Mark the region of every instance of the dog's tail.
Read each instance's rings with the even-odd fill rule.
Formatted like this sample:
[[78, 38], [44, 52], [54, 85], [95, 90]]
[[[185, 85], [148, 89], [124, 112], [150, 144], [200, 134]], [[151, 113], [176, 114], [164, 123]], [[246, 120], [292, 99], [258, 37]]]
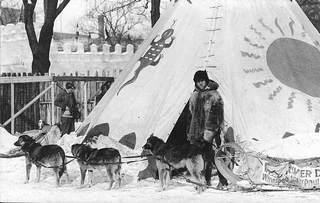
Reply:
[[121, 157], [119, 154], [119, 159], [118, 160], [119, 164], [117, 164], [118, 167], [116, 173], [119, 174], [121, 173], [121, 169], [122, 165], [121, 161]]
[[62, 167], [60, 168], [59, 175], [60, 179], [66, 170], [66, 159], [64, 151], [62, 151], [64, 150], [60, 151], [60, 155], [62, 160]]

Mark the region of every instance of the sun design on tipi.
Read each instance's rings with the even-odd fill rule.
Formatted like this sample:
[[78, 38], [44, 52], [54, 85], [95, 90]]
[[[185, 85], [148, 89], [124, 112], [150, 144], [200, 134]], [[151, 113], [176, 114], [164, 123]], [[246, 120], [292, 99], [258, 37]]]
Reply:
[[[251, 53], [241, 49], [240, 54], [244, 57], [249, 58], [252, 60], [261, 60], [262, 65], [265, 61], [269, 69], [273, 76], [263, 81], [255, 82], [252, 84], [257, 88], [270, 85], [277, 79], [280, 83], [268, 96], [268, 100], [273, 100], [283, 89], [288, 87], [292, 88], [292, 92], [288, 97], [287, 109], [293, 109], [295, 100], [301, 92], [311, 97], [320, 98], [320, 52], [319, 50], [320, 46], [319, 41], [313, 41], [312, 44], [305, 42], [307, 37], [305, 28], [299, 23], [296, 23], [291, 17], [287, 22], [281, 21], [276, 16], [272, 25], [265, 23], [263, 18], [258, 19], [258, 26], [250, 25], [249, 28], [250, 32], [253, 33], [254, 38], [259, 38], [260, 43], [254, 43], [254, 39], [245, 36], [243, 40], [256, 50], [264, 50], [260, 52]], [[251, 69], [242, 69], [247, 73], [258, 73], [266, 70], [262, 67], [259, 67]], [[309, 111], [312, 111], [312, 103], [310, 99], [307, 99], [306, 103]], [[265, 50], [265, 55], [256, 53], [263, 53]], [[279, 37], [279, 32], [282, 37]], [[268, 33], [264, 35], [265, 31]]]

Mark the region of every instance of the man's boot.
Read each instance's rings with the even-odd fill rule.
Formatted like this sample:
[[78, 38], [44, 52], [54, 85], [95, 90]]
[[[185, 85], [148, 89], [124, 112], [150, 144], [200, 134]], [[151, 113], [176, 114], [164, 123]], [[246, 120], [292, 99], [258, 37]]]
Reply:
[[207, 186], [211, 186], [212, 169], [212, 165], [214, 156], [214, 152], [212, 147], [212, 143], [205, 141], [204, 152], [204, 159], [206, 163], [205, 174], [205, 178], [207, 185]]

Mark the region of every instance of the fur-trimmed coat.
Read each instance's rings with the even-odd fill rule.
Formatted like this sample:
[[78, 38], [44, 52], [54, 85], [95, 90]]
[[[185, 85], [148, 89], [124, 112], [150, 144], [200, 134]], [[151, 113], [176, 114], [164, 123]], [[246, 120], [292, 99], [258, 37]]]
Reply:
[[209, 83], [204, 90], [201, 90], [196, 87], [195, 91], [192, 94], [189, 101], [189, 109], [191, 116], [191, 118], [188, 135], [188, 140], [193, 144], [196, 140], [196, 142], [205, 140], [209, 142], [212, 142], [220, 128], [223, 124], [224, 118], [224, 104], [220, 94], [216, 91], [219, 85], [210, 79]]
[[58, 94], [56, 100], [55, 98], [54, 104], [62, 109], [63, 116], [68, 117], [79, 118], [79, 113], [76, 99], [74, 93], [72, 93], [62, 92]]

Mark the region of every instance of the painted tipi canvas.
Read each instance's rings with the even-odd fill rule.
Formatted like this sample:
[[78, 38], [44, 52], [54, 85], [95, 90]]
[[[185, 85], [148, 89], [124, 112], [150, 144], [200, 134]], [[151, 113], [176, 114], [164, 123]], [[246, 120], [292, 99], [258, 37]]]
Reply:
[[320, 120], [320, 50], [320, 35], [307, 18], [296, 2], [288, 0], [194, 0], [190, 1], [180, 0], [171, 5], [159, 20], [147, 38], [140, 47], [107, 93], [83, 123], [77, 131], [77, 135], [85, 135], [84, 142], [99, 142], [100, 136], [107, 136], [128, 146], [133, 149], [139, 150], [149, 136], [153, 134], [163, 139], [167, 140], [183, 111], [194, 88], [193, 75], [198, 70], [206, 70], [211, 78], [219, 84], [219, 91], [224, 101], [226, 130], [231, 129], [236, 139], [256, 139], [266, 142], [291, 134], [314, 132], [317, 124]]

